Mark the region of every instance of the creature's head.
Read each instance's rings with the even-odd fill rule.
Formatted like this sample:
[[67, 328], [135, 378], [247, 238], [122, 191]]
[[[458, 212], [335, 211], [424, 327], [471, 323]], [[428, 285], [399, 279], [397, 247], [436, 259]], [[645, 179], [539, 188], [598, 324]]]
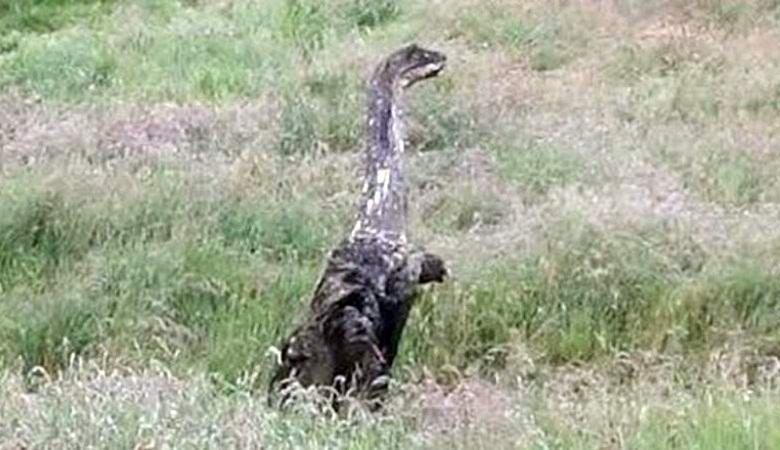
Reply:
[[415, 44], [411, 44], [398, 50], [389, 56], [382, 66], [380, 66], [385, 75], [390, 77], [391, 80], [399, 82], [402, 87], [408, 87], [420, 80], [436, 76], [445, 67], [446, 57], [444, 54], [434, 51], [425, 49], [420, 47]]

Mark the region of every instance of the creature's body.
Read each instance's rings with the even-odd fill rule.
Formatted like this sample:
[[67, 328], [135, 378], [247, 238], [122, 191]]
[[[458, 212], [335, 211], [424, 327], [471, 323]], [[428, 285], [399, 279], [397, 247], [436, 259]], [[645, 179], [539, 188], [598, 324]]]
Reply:
[[444, 65], [445, 56], [411, 45], [392, 54], [378, 66], [371, 79], [369, 89], [369, 104], [367, 166], [361, 204], [351, 235], [332, 251], [313, 296], [307, 321], [295, 330], [283, 345], [280, 363], [271, 382], [271, 391], [284, 390], [286, 386], [296, 382], [303, 386], [332, 386], [342, 393], [348, 390], [365, 397], [372, 398], [383, 392], [418, 285], [443, 280], [447, 273], [444, 262], [435, 255], [409, 249], [406, 242], [406, 198], [402, 167], [403, 142], [399, 102], [402, 90], [419, 80], [437, 75]]

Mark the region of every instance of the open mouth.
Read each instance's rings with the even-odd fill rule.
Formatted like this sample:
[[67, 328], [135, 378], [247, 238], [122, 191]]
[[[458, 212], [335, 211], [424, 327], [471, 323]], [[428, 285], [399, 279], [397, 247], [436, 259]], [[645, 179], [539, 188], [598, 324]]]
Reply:
[[445, 66], [445, 63], [446, 62], [442, 61], [437, 63], [431, 64], [429, 66], [429, 73], [426, 77], [432, 77], [436, 76], [443, 70]]
[[436, 76], [444, 69], [445, 65], [444, 61], [434, 63], [430, 63], [411, 70], [404, 75], [403, 84], [406, 87], [410, 86], [418, 81]]
[[420, 70], [427, 72], [429, 77], [438, 75], [445, 67], [446, 63], [446, 60], [443, 56], [442, 58], [424, 65]]

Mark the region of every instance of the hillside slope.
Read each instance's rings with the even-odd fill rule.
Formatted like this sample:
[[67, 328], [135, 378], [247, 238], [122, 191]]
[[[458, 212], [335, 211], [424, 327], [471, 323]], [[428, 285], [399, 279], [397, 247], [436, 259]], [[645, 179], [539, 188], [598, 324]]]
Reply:
[[[780, 448], [779, 373], [780, 369], [780, 3], [769, 0], [568, 1], [270, 0], [266, 2], [174, 0], [0, 2], [0, 332], [0, 448], [301, 448]], [[413, 40], [449, 55], [444, 77], [412, 92], [407, 112], [413, 236], [453, 263], [454, 280], [421, 298], [410, 319], [395, 368], [397, 384], [388, 413], [359, 421], [266, 410], [262, 397], [274, 346], [299, 318], [328, 249], [347, 231], [359, 190], [365, 78], [383, 54]]]

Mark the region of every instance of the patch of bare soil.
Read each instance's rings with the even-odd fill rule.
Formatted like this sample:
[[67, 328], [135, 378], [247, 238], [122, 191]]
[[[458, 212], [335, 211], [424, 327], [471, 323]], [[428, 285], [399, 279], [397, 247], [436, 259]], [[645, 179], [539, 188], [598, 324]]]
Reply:
[[461, 436], [470, 429], [472, 433], [497, 434], [504, 434], [510, 431], [519, 436], [530, 431], [531, 423], [525, 424], [525, 430], [522, 422], [529, 418], [528, 409], [519, 393], [508, 390], [482, 380], [474, 379], [463, 381], [457, 385], [448, 387], [429, 380], [410, 388], [411, 396], [404, 408], [411, 408], [417, 412], [418, 422], [421, 432], [426, 438], [433, 441]]

